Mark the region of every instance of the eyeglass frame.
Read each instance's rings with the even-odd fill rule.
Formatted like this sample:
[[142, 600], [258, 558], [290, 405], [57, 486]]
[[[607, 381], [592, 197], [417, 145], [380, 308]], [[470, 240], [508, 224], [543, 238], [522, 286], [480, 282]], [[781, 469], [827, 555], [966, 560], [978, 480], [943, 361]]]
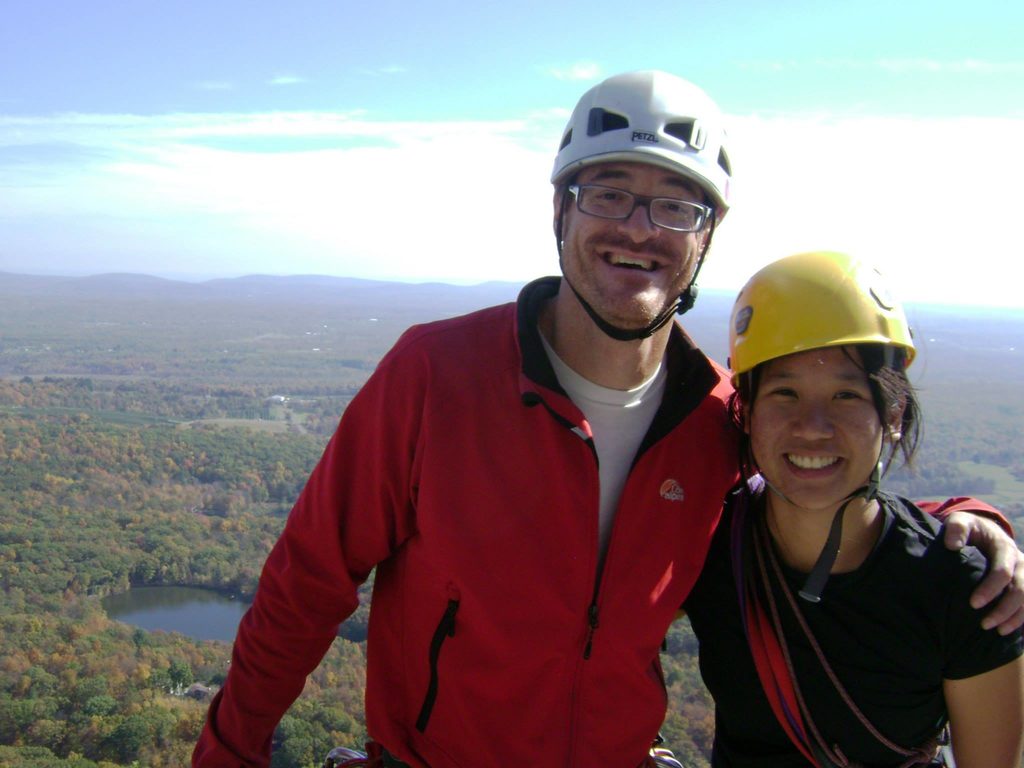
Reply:
[[[703, 204], [677, 198], [661, 196], [649, 196], [641, 195], [615, 187], [598, 184], [569, 184], [566, 188], [573, 196], [576, 202], [576, 209], [582, 213], [604, 219], [620, 221], [630, 219], [638, 206], [643, 206], [646, 210], [649, 221], [656, 226], [670, 231], [690, 233], [701, 231], [715, 212], [713, 208]], [[628, 213], [622, 216], [609, 216], [585, 210], [581, 207], [581, 191], [588, 188], [612, 190], [632, 198], [632, 205]], [[701, 218], [698, 226], [691, 229], [684, 229], [666, 225], [654, 220], [651, 210], [651, 205], [657, 201], [666, 201], [696, 208], [701, 212]]]

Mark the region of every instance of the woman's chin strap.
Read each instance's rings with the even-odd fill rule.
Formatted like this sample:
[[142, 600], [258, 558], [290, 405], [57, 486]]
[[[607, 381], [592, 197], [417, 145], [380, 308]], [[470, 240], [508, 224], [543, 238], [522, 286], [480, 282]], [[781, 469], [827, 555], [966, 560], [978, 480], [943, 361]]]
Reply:
[[843, 514], [850, 502], [859, 497], [863, 497], [868, 503], [877, 497], [882, 470], [882, 464], [880, 459], [872, 472], [867, 484], [853, 492], [841, 505], [835, 513], [826, 542], [819, 556], [799, 593], [800, 598], [812, 603], [820, 602], [822, 593], [839, 552], [841, 543]]

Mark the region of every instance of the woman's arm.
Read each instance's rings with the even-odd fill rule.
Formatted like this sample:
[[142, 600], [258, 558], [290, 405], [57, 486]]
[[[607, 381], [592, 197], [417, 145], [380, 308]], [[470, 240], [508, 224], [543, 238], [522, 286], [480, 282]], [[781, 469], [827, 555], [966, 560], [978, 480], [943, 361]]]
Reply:
[[944, 693], [949, 713], [952, 736], [952, 746], [958, 768], [1018, 768], [1024, 746], [1024, 656], [983, 674], [962, 679], [948, 679], [944, 681]]

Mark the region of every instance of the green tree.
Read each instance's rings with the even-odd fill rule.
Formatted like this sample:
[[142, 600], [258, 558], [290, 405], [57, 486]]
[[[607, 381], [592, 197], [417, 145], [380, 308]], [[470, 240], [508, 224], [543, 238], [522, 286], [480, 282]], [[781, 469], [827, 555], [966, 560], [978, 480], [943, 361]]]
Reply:
[[189, 664], [176, 660], [171, 662], [168, 672], [169, 683], [174, 688], [180, 690], [190, 685], [194, 680], [193, 670]]
[[87, 716], [106, 716], [116, 711], [118, 704], [114, 698], [108, 695], [105, 694], [89, 698], [85, 703], [82, 709], [83, 714]]
[[124, 764], [138, 759], [141, 748], [150, 740], [150, 730], [146, 720], [142, 715], [136, 714], [127, 717], [118, 724], [107, 738], [106, 743], [111, 755]]

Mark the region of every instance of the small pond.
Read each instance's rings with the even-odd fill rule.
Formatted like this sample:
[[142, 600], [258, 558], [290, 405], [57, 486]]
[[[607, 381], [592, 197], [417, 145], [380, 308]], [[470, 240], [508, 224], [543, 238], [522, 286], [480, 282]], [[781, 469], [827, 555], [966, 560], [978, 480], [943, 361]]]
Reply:
[[150, 631], [158, 630], [173, 631], [201, 640], [233, 641], [239, 621], [250, 603], [230, 595], [212, 590], [177, 586], [132, 587], [128, 592], [103, 598], [102, 604], [109, 618]]

